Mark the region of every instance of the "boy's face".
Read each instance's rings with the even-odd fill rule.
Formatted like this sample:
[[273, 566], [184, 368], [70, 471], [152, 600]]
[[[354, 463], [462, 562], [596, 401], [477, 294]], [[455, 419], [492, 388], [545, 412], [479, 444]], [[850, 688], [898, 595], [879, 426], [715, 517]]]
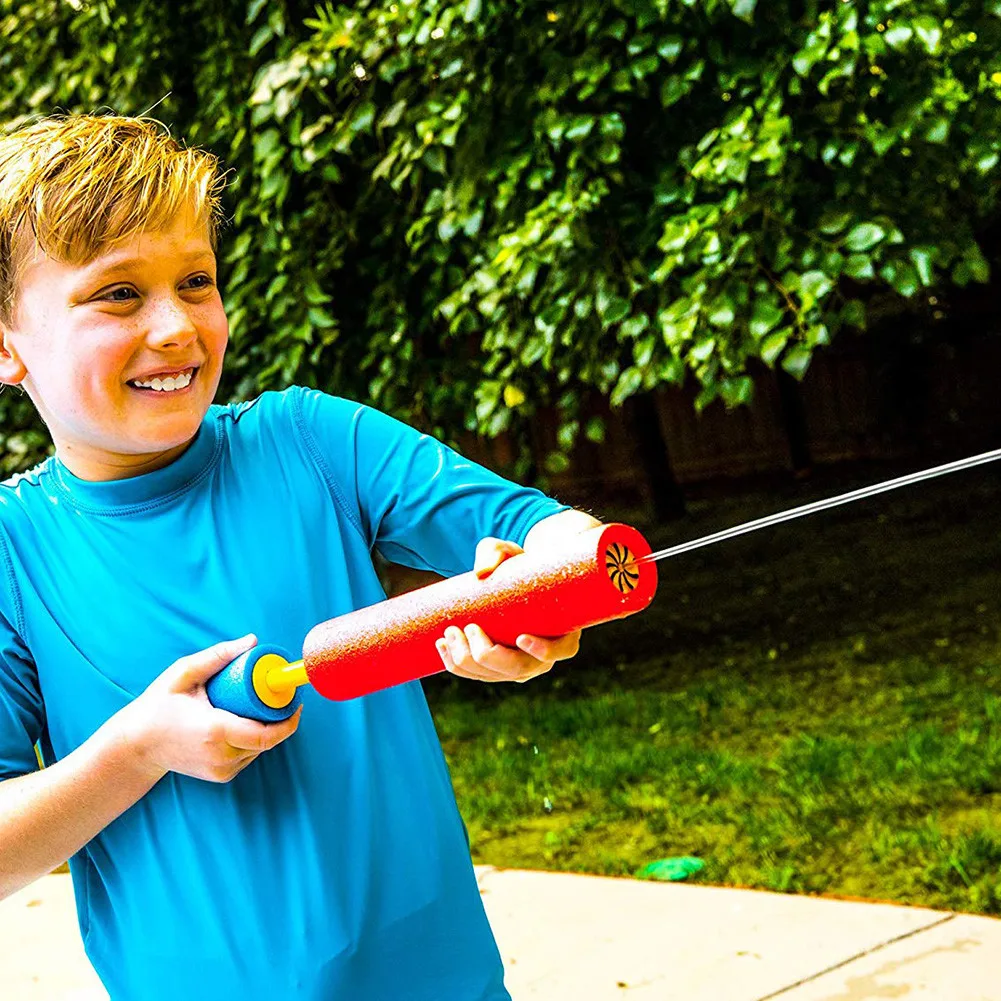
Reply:
[[167, 227], [112, 246], [87, 265], [64, 264], [45, 256], [35, 244], [29, 249], [20, 276], [12, 325], [1, 325], [0, 382], [23, 385], [47, 425], [61, 460], [74, 474], [88, 480], [120, 479], [164, 466], [180, 454], [195, 435], [218, 387], [228, 335], [228, 325], [216, 280], [216, 262], [206, 227], [188, 213], [182, 213]]

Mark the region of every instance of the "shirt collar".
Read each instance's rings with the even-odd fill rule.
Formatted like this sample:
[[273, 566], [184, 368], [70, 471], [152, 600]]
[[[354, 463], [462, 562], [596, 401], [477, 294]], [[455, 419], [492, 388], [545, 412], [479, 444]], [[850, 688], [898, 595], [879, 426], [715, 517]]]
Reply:
[[208, 412], [187, 449], [169, 464], [153, 471], [124, 479], [107, 481], [89, 481], [76, 476], [55, 456], [48, 461], [53, 480], [59, 492], [78, 508], [93, 512], [113, 512], [124, 513], [124, 509], [149, 506], [164, 502], [187, 489], [200, 479], [214, 464], [221, 441], [213, 407]]

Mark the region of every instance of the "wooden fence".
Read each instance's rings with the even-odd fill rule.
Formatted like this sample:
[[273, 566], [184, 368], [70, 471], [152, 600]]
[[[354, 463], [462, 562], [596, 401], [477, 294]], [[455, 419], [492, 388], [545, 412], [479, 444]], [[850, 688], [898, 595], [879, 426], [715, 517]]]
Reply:
[[[776, 373], [763, 367], [754, 373], [756, 392], [752, 404], [729, 411], [718, 402], [698, 414], [694, 408], [695, 387], [667, 388], [655, 392], [655, 406], [644, 411], [654, 415], [664, 443], [662, 460], [681, 484], [795, 470], [798, 466], [921, 455], [929, 457], [1001, 445], [1001, 336], [980, 335], [922, 344], [860, 335], [843, 337], [832, 347], [817, 353], [803, 382], [782, 384]], [[636, 446], [638, 409], [634, 404], [613, 411], [598, 397], [589, 401], [589, 411], [605, 418], [606, 438], [601, 446], [583, 439], [574, 450], [569, 469], [548, 479], [554, 493], [574, 504], [612, 496], [649, 501], [650, 470]], [[533, 450], [540, 464], [556, 444], [556, 414], [543, 411], [533, 427]], [[501, 468], [511, 460], [511, 444], [501, 439], [474, 447], [475, 458]]]

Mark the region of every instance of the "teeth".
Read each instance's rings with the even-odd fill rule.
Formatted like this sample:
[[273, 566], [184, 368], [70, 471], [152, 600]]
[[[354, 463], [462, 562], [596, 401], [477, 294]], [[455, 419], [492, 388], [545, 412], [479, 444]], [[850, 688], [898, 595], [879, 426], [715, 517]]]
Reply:
[[133, 380], [133, 384], [140, 388], [146, 388], [162, 392], [168, 392], [185, 388], [189, 385], [193, 377], [193, 368], [175, 376], [168, 376], [163, 378], [155, 377], [148, 381]]

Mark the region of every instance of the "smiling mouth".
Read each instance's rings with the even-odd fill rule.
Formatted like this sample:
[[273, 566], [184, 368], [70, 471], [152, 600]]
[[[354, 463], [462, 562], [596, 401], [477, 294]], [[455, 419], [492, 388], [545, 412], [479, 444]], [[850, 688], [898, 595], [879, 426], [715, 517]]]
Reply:
[[172, 395], [182, 393], [190, 387], [193, 382], [198, 371], [198, 367], [193, 367], [169, 376], [158, 376], [145, 380], [128, 380], [127, 385], [136, 390], [147, 394]]

